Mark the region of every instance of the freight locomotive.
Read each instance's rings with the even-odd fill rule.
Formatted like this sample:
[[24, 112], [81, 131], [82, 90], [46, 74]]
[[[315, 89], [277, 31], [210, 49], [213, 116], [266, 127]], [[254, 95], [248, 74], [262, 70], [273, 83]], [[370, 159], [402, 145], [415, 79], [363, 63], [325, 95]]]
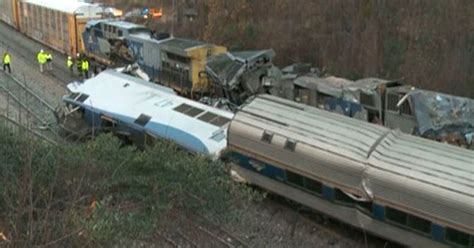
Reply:
[[71, 93], [63, 98], [67, 106], [66, 119], [75, 112], [95, 132], [108, 130], [144, 146], [158, 138], [172, 140], [187, 151], [209, 156], [213, 159], [223, 158], [230, 164], [234, 177], [283, 196], [378, 236], [413, 247], [472, 247], [474, 240], [474, 152], [469, 150], [424, 139], [372, 124], [269, 95], [261, 95], [250, 99], [234, 113], [224, 111], [186, 99], [173, 93], [173, 90], [113, 71], [107, 71], [81, 85], [70, 84]]

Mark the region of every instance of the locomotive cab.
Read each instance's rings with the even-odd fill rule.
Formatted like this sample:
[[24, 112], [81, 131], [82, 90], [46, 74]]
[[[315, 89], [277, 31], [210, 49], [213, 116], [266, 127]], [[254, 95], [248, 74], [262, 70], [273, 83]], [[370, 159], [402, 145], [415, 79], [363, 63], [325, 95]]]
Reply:
[[125, 40], [132, 34], [136, 34], [149, 37], [152, 31], [144, 26], [126, 22], [113, 20], [101, 20], [99, 21], [90, 21], [87, 25], [83, 37], [86, 51], [85, 52], [87, 56], [107, 65], [112, 65], [121, 66], [134, 62], [134, 58], [129, 50]]

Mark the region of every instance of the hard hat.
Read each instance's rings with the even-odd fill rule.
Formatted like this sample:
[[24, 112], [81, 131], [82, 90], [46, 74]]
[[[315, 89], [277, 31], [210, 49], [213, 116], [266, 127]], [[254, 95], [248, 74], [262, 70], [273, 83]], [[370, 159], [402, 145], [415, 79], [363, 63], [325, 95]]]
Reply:
[[42, 53], [45, 51], [42, 49], [39, 51]]
[[68, 59], [72, 59], [71, 56], [68, 56]]
[[79, 57], [80, 55], [80, 53], [76, 53], [78, 54], [75, 56]]

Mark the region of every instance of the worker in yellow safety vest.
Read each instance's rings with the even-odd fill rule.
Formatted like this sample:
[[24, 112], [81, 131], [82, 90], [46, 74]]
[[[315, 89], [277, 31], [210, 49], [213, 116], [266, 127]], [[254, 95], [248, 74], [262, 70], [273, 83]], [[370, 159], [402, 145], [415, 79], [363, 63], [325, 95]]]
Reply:
[[84, 79], [87, 79], [89, 75], [88, 73], [89, 71], [89, 63], [87, 59], [88, 58], [83, 58], [82, 61], [82, 70], [84, 74]]
[[11, 57], [9, 53], [7, 51], [5, 54], [4, 52], [2, 63], [3, 61], [3, 69], [5, 72], [7, 67], [8, 68], [8, 72], [11, 73], [11, 69], [10, 65], [11, 61]]
[[52, 65], [53, 57], [51, 53], [50, 52], [46, 52], [48, 53], [45, 53], [46, 60], [46, 64], [47, 70], [51, 71], [53, 70]]
[[73, 67], [74, 63], [71, 56], [68, 56], [66, 63], [68, 70], [69, 68], [70, 74], [71, 75], [73, 75]]
[[43, 49], [42, 48], [38, 54], [37, 53], [37, 58], [40, 68], [40, 72], [43, 73], [43, 68], [47, 61], [46, 53], [45, 53]]
[[83, 71], [82, 70], [82, 57], [80, 53], [79, 52], [76, 56], [76, 62], [77, 72], [79, 76], [82, 76]]

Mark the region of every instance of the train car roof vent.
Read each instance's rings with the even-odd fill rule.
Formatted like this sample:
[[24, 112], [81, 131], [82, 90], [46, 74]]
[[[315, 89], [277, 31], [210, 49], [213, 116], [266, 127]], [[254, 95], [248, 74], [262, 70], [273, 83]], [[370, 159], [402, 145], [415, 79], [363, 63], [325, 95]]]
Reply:
[[274, 134], [267, 131], [264, 131], [261, 138], [262, 141], [270, 144], [272, 141], [273, 135]]
[[134, 123], [144, 127], [151, 119], [151, 116], [145, 115], [146, 114], [141, 114], [134, 122]]
[[284, 147], [286, 150], [295, 151], [296, 146], [297, 142], [296, 141], [291, 139], [287, 139], [285, 143]]

